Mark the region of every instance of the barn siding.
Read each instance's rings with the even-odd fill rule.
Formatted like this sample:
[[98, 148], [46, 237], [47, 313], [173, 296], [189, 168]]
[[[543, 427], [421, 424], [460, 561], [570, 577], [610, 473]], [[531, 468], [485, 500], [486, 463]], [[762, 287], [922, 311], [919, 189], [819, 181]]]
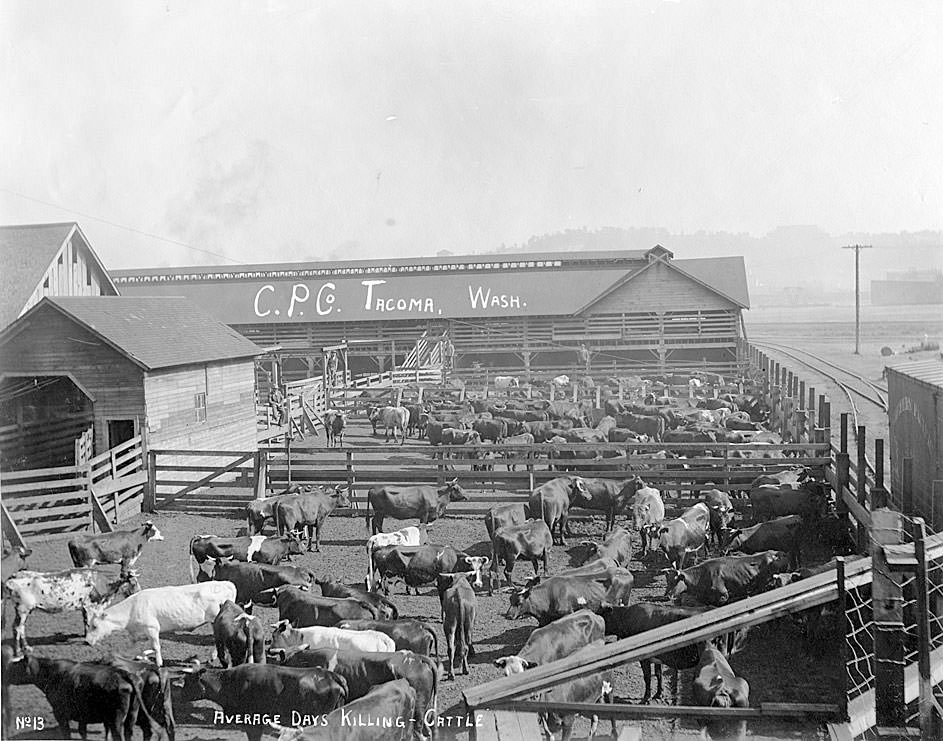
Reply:
[[[242, 360], [174, 368], [149, 372], [144, 381], [151, 448], [240, 450], [247, 451], [256, 449], [255, 382], [253, 360]], [[200, 393], [206, 393], [206, 421], [197, 421], [195, 396]]]
[[59, 376], [69, 373], [93, 399], [95, 420], [94, 429], [96, 452], [102, 452], [106, 441], [107, 419], [135, 419], [140, 423], [144, 415], [143, 370], [94, 335], [76, 324], [48, 305], [34, 314], [20, 332], [8, 339], [0, 348], [0, 372], [15, 375], [38, 375]]
[[105, 275], [96, 263], [89, 248], [77, 232], [64, 245], [54, 258], [21, 311], [20, 316], [46, 296], [87, 296], [110, 295], [115, 293], [109, 286]]
[[609, 295], [590, 306], [586, 313], [593, 314], [698, 310], [737, 309], [736, 305], [715, 292], [659, 262], [629, 281]]

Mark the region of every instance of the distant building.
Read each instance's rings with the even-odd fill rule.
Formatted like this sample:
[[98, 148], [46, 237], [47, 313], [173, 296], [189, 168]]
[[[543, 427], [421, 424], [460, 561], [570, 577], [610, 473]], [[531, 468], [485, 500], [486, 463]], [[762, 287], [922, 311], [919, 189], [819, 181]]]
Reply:
[[871, 304], [876, 305], [914, 305], [943, 304], [943, 271], [922, 270], [924, 271], [888, 272], [885, 280], [872, 280], [871, 285]]

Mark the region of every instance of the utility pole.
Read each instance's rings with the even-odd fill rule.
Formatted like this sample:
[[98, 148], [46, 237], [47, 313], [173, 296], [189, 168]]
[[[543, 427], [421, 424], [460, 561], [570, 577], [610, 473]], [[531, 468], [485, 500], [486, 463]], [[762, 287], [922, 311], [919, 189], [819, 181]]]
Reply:
[[843, 249], [855, 249], [855, 349], [854, 354], [860, 354], [860, 250], [865, 249], [872, 248], [872, 245], [853, 245], [841, 247]]

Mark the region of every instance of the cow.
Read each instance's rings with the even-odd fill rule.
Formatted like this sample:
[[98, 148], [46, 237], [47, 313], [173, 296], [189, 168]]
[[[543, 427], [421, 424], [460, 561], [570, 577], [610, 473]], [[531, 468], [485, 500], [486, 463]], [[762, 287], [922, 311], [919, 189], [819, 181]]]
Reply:
[[606, 601], [607, 589], [603, 584], [590, 577], [570, 577], [554, 576], [541, 583], [537, 583], [533, 580], [524, 587], [511, 593], [509, 608], [505, 617], [512, 620], [519, 619], [529, 616], [534, 617], [542, 627], [564, 616], [585, 608], [595, 612]]
[[394, 620], [399, 617], [398, 608], [392, 601], [383, 596], [367, 590], [362, 586], [356, 586], [348, 585], [326, 579], [319, 578], [315, 580], [321, 590], [322, 596], [332, 598], [353, 599], [357, 601], [365, 602], [375, 608], [379, 619]]
[[753, 511], [754, 523], [775, 517], [796, 514], [801, 515], [805, 521], [813, 522], [827, 515], [829, 504], [829, 498], [825, 484], [809, 480], [798, 484], [760, 485], [750, 490], [749, 497]]
[[159, 638], [161, 633], [191, 630], [214, 620], [225, 600], [236, 601], [236, 587], [230, 582], [213, 581], [202, 583], [144, 589], [111, 607], [94, 606], [89, 609], [89, 629], [84, 640], [93, 646], [112, 633], [121, 630], [126, 631], [135, 639], [145, 638], [149, 640], [158, 668], [163, 664]]
[[275, 589], [275, 603], [279, 612], [279, 620], [287, 620], [294, 627], [324, 626], [331, 627], [344, 620], [357, 619], [377, 619], [380, 610], [365, 599], [351, 598], [335, 598], [314, 595], [305, 589], [290, 585]]
[[230, 582], [236, 587], [236, 596], [234, 600], [237, 604], [244, 605], [249, 602], [269, 602], [272, 597], [272, 590], [285, 585], [309, 586], [314, 578], [314, 573], [305, 568], [289, 566], [272, 566], [265, 564], [236, 562], [226, 559], [217, 561], [213, 571], [213, 579], [218, 582]]
[[285, 667], [269, 664], [245, 664], [231, 668], [207, 668], [195, 660], [191, 665], [182, 669], [183, 678], [176, 683], [181, 687], [181, 698], [187, 702], [208, 700], [220, 706], [224, 716], [235, 716], [243, 721], [242, 726], [249, 741], [261, 741], [264, 731], [269, 730], [268, 719], [276, 715], [288, 719], [299, 716], [315, 719], [344, 705], [347, 699], [347, 688], [345, 679], [330, 671], [322, 669]]
[[708, 543], [715, 542], [720, 545], [722, 532], [728, 528], [733, 515], [733, 507], [729, 494], [718, 489], [714, 488], [702, 491], [700, 499], [708, 508], [709, 512]]
[[[613, 701], [613, 679], [611, 670], [606, 670], [558, 685], [537, 695], [537, 701], [553, 705], [568, 703], [589, 703], [603, 702], [610, 705]], [[554, 739], [557, 732], [562, 730], [561, 741], [569, 741], [577, 714], [552, 711], [543, 711], [538, 714], [538, 721], [548, 738]], [[587, 661], [604, 646], [604, 642], [600, 640], [574, 652], [573, 657], [585, 653]], [[594, 736], [598, 726], [598, 716], [593, 715], [589, 732], [590, 739]], [[617, 735], [616, 720], [613, 716], [610, 721], [613, 739]]]
[[265, 663], [265, 652], [264, 648], [265, 634], [260, 619], [246, 612], [234, 602], [226, 601], [221, 606], [219, 612], [213, 622], [213, 633], [217, 656], [222, 667], [227, 668], [245, 663]]
[[503, 441], [504, 445], [509, 446], [520, 446], [524, 449], [517, 449], [505, 450], [504, 457], [507, 462], [507, 471], [516, 471], [516, 465], [513, 461], [519, 458], [525, 459], [528, 470], [532, 470], [532, 462], [536, 456], [535, 452], [528, 449], [535, 444], [535, 437], [529, 432], [522, 432], [515, 434], [510, 434], [510, 424], [509, 427], [509, 434]]
[[727, 556], [712, 559], [684, 570], [666, 569], [666, 597], [676, 598], [685, 592], [702, 604], [719, 606], [760, 593], [773, 585], [773, 575], [790, 571], [790, 558], [785, 552], [769, 550], [755, 555]]
[[628, 568], [632, 555], [632, 547], [631, 534], [623, 528], [619, 527], [612, 531], [602, 544], [591, 541], [584, 541], [580, 544], [586, 548], [586, 554], [583, 558], [580, 565], [599, 559], [611, 559], [620, 566]]
[[533, 630], [524, 645], [515, 655], [502, 657], [494, 660], [494, 665], [504, 670], [505, 675], [509, 676], [551, 662], [569, 655], [575, 651], [598, 640], [603, 640], [605, 633], [605, 622], [603, 618], [589, 610], [583, 609], [564, 616], [543, 627]]
[[207, 560], [231, 558], [241, 562], [255, 562], [276, 565], [291, 555], [299, 555], [305, 553], [297, 532], [290, 532], [283, 536], [269, 537], [259, 535], [225, 538], [206, 534], [192, 537], [189, 546], [190, 560], [188, 560], [191, 582], [196, 580], [193, 567], [194, 560], [200, 570]]
[[323, 490], [311, 493], [306, 493], [284, 499], [276, 503], [274, 509], [274, 518], [277, 532], [283, 536], [292, 531], [307, 529], [307, 551], [312, 551], [312, 539], [315, 543], [315, 551], [319, 552], [322, 526], [324, 522], [337, 507], [350, 507], [351, 503], [346, 486], [339, 484], [329, 493]]
[[495, 376], [493, 380], [495, 390], [505, 390], [511, 388], [519, 388], [520, 384], [518, 377], [510, 376]]
[[415, 431], [417, 438], [421, 439], [425, 425], [424, 420], [428, 420], [428, 416], [423, 408], [421, 404], [413, 404], [406, 407], [409, 414], [407, 425], [407, 435], [412, 435]]
[[495, 534], [500, 528], [512, 525], [518, 525], [523, 523], [527, 519], [524, 506], [523, 504], [504, 504], [492, 508], [485, 514], [485, 526], [490, 540], [493, 540]]
[[368, 574], [366, 580], [366, 586], [368, 590], [373, 590], [374, 586], [373, 561], [373, 552], [379, 548], [393, 545], [416, 546], [423, 544], [426, 540], [426, 533], [418, 527], [410, 526], [390, 533], [377, 533], [369, 537], [366, 542], [366, 547], [368, 563]]
[[283, 665], [295, 667], [313, 667], [330, 670], [345, 678], [348, 688], [348, 699], [353, 700], [363, 697], [375, 686], [402, 678], [407, 680], [416, 693], [415, 711], [411, 718], [415, 730], [430, 730], [431, 724], [425, 723], [426, 719], [433, 720], [437, 698], [439, 669], [438, 662], [428, 657], [408, 651], [399, 651], [387, 653], [331, 648], [306, 648], [286, 656]]
[[152, 722], [156, 721], [158, 733], [161, 726], [171, 741], [175, 739], [175, 720], [173, 711], [171, 677], [169, 670], [156, 667], [153, 662], [141, 657], [130, 659], [113, 654], [100, 661], [126, 673], [133, 682], [141, 699], [141, 709], [137, 715], [137, 724], [142, 730], [144, 741], [149, 741], [153, 734]]
[[132, 568], [138, 559], [145, 544], [150, 541], [160, 541], [164, 539], [159, 530], [149, 519], [143, 525], [133, 529], [90, 535], [80, 535], [68, 541], [68, 548], [75, 567], [85, 567], [100, 564], [121, 564], [121, 570], [125, 572]]
[[552, 384], [557, 387], [565, 387], [569, 385], [570, 381], [569, 377], [566, 375], [561, 375], [554, 377], [551, 381]]
[[747, 554], [754, 554], [769, 550], [785, 551], [790, 554], [792, 569], [800, 568], [802, 518], [797, 515], [789, 515], [771, 520], [743, 529], [725, 530], [723, 536], [723, 545], [725, 552], [740, 551]]
[[764, 474], [755, 478], [751, 483], [751, 489], [764, 485], [800, 484], [813, 478], [809, 469], [805, 467], [796, 467], [773, 473]]
[[678, 571], [683, 568], [684, 562], [688, 553], [695, 553], [701, 549], [707, 547], [707, 532], [709, 525], [709, 508], [703, 503], [698, 503], [683, 512], [680, 517], [663, 522], [659, 529], [658, 549]]
[[378, 426], [383, 425], [385, 434], [384, 442], [389, 442], [390, 429], [392, 430], [394, 444], [396, 440], [397, 429], [401, 436], [400, 444], [402, 445], [405, 441], [407, 428], [409, 423], [409, 410], [401, 406], [387, 406], [375, 409], [370, 414], [369, 418], [374, 427], [374, 435]]
[[404, 580], [409, 562], [420, 546], [406, 546], [390, 545], [376, 549], [371, 556], [371, 562], [370, 573], [366, 581], [372, 591], [379, 591], [388, 596], [390, 590], [389, 579], [395, 579]]
[[666, 423], [664, 417], [657, 415], [650, 416], [631, 412], [626, 412], [615, 417], [616, 423], [616, 427], [630, 430], [638, 434], [645, 435], [656, 441], [661, 441], [666, 433]]
[[543, 562], [544, 575], [547, 575], [549, 555], [554, 541], [547, 523], [539, 519], [529, 519], [519, 524], [497, 528], [492, 537], [492, 569], [497, 575], [499, 564], [503, 564], [506, 583], [509, 587], [513, 585], [511, 577], [515, 562], [519, 560], [528, 560], [532, 563], [535, 577], [538, 573], [538, 560]]
[[[743, 678], [736, 676], [723, 652], [711, 646], [704, 646], [695, 673], [692, 685], [692, 694], [696, 705], [707, 707], [730, 708], [749, 708], [749, 684]], [[701, 719], [702, 735], [708, 733], [711, 738], [746, 738], [746, 721], [730, 719]]]
[[661, 525], [665, 516], [664, 504], [658, 489], [646, 486], [638, 490], [632, 503], [633, 521], [634, 527], [640, 534], [641, 555], [644, 557], [653, 543], [659, 539]]
[[460, 661], [463, 674], [469, 675], [468, 656], [475, 656], [472, 636], [477, 606], [477, 598], [474, 591], [464, 575], [458, 575], [452, 585], [445, 590], [442, 596], [443, 624], [447, 653], [447, 675], [450, 680], [455, 680], [454, 667], [457, 657]]
[[616, 514], [622, 514], [629, 508], [630, 504], [638, 489], [644, 486], [644, 482], [637, 476], [623, 482], [605, 478], [583, 478], [584, 489], [581, 493], [581, 497], [575, 500], [571, 506], [599, 511], [605, 513], [605, 533], [612, 531], [615, 525]]
[[411, 587], [418, 595], [418, 587], [436, 581], [440, 574], [458, 571], [467, 572], [470, 582], [476, 587], [483, 587], [482, 574], [492, 562], [488, 557], [473, 557], [463, 552], [457, 551], [450, 546], [432, 545], [425, 545], [419, 547], [409, 560], [404, 578], [408, 592]]
[[442, 443], [442, 434], [449, 426], [443, 422], [435, 420], [429, 420], [425, 426], [426, 437], [431, 445], [436, 446]]
[[477, 431], [470, 429], [463, 429], [447, 427], [442, 430], [440, 437], [441, 444], [446, 445], [481, 445], [481, 436]]
[[427, 623], [413, 619], [398, 619], [394, 620], [346, 620], [339, 623], [336, 627], [346, 630], [371, 630], [386, 634], [393, 640], [397, 651], [408, 650], [419, 654], [437, 658], [439, 654], [437, 633]]
[[250, 502], [246, 507], [247, 533], [250, 536], [262, 533], [266, 520], [274, 518], [274, 506], [284, 498], [313, 491], [312, 487], [302, 486], [295, 484], [278, 494]]
[[88, 632], [90, 612], [94, 606], [131, 595], [140, 589], [136, 572], [130, 571], [116, 576], [96, 569], [82, 568], [53, 572], [20, 571], [5, 580], [4, 587], [14, 606], [15, 615], [13, 628], [16, 650], [20, 653], [28, 648], [26, 633], [26, 621], [32, 610], [37, 609], [46, 612], [60, 612], [68, 610], [81, 610], [86, 633]]
[[[70, 738], [70, 722], [77, 721], [81, 737], [85, 738], [87, 725], [100, 723], [104, 725], [105, 737], [130, 740], [139, 713], [149, 714], [138, 690], [139, 683], [125, 669], [98, 662], [77, 662], [65, 659], [38, 657], [31, 653], [10, 665], [5, 681], [15, 684], [33, 684], [42, 691], [51, 708], [62, 738]], [[161, 727], [153, 718], [149, 718], [154, 727]]]
[[487, 420], [481, 419], [474, 422], [472, 426], [473, 431], [477, 432], [482, 441], [490, 441], [496, 443], [501, 442], [507, 435], [507, 423], [501, 419], [495, 419]]
[[31, 555], [32, 550], [22, 546], [20, 546], [15, 549], [11, 549], [8, 553], [5, 553], [0, 564], [0, 576], [2, 576], [2, 581], [5, 582], [7, 578], [19, 571], [25, 569], [27, 565], [26, 559]]
[[371, 652], [393, 652], [396, 648], [392, 638], [382, 632], [370, 630], [346, 630], [331, 626], [307, 626], [299, 628], [290, 626], [287, 620], [280, 620], [272, 626], [273, 631], [269, 654], [277, 656], [283, 662], [289, 649], [301, 646], [311, 648], [331, 648], [348, 649]]
[[569, 568], [556, 573], [556, 577], [573, 579], [582, 578], [593, 579], [607, 588], [606, 600], [611, 603], [618, 604], [627, 603], [634, 584], [634, 577], [631, 571], [618, 565], [613, 558], [599, 558], [579, 566]]
[[343, 447], [343, 438], [348, 419], [346, 412], [334, 409], [325, 411], [323, 422], [326, 434], [327, 442], [327, 447]]
[[289, 728], [277, 726], [279, 732], [278, 741], [378, 741], [406, 741], [415, 737], [411, 723], [393, 721], [388, 729], [371, 724], [357, 725], [352, 724], [352, 718], [403, 719], [414, 717], [416, 703], [416, 693], [406, 679], [398, 679], [375, 686], [364, 697], [349, 702], [318, 720], [318, 724], [308, 727]]
[[421, 527], [443, 516], [449, 503], [457, 501], [466, 501], [468, 497], [455, 478], [446, 483], [443, 487], [425, 486], [408, 486], [404, 487], [388, 486], [373, 487], [368, 492], [369, 505], [366, 509], [366, 522], [368, 529], [371, 524], [370, 508], [373, 508], [372, 525], [372, 534], [382, 532], [383, 521], [387, 517], [401, 519], [418, 518]]
[[[569, 509], [573, 502], [583, 497], [585, 490], [583, 479], [577, 476], [563, 476], [551, 480], [535, 488], [529, 497], [528, 506], [529, 515], [536, 519], [542, 519], [547, 525], [553, 535], [556, 529], [559, 533], [559, 544], [565, 545], [565, 538]], [[558, 543], [554, 537], [553, 542]]]

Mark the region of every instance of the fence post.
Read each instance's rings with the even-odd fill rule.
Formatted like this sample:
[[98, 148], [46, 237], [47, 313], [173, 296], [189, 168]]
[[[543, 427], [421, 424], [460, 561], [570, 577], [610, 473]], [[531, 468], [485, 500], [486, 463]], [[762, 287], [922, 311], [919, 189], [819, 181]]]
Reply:
[[348, 496], [350, 497], [352, 505], [356, 508], [357, 504], [353, 499], [354, 495], [354, 481], [355, 483], [353, 464], [353, 454], [351, 450], [346, 450], [346, 465], [348, 492]]
[[871, 547], [872, 567], [872, 600], [874, 627], [874, 648], [875, 706], [877, 726], [888, 728], [904, 728], [906, 707], [904, 691], [904, 651], [903, 590], [891, 573], [884, 554], [884, 546], [900, 544], [901, 538], [901, 514], [891, 510], [883, 509], [872, 511]]
[[916, 564], [915, 580], [918, 657], [918, 676], [919, 690], [918, 694], [919, 722], [922, 738], [931, 738], [933, 730], [933, 687], [931, 679], [930, 650], [931, 641], [929, 621], [929, 588], [925, 545], [926, 529], [923, 518], [915, 517], [912, 522], [912, 531]]
[[875, 464], [874, 485], [871, 490], [871, 508], [876, 509], [888, 506], [888, 493], [884, 485], [884, 440], [879, 438], [874, 441], [875, 449]]
[[292, 474], [291, 451], [291, 435], [286, 435], [285, 440], [285, 450], [287, 469], [287, 486], [292, 486]]
[[841, 717], [844, 721], [850, 720], [848, 713], [848, 678], [847, 674], [848, 656], [848, 649], [847, 638], [848, 634], [847, 605], [847, 597], [845, 583], [845, 557], [836, 557], [836, 580], [838, 595], [839, 619], [839, 633], [842, 637], [840, 648], [840, 655], [843, 669], [839, 672], [841, 684], [841, 697], [840, 701]]
[[144, 512], [151, 513], [155, 512], [156, 508], [157, 485], [156, 452], [148, 449], [146, 458], [147, 472], [147, 481], [144, 488], [144, 494], [142, 500], [142, 508]]
[[[858, 504], [867, 509], [867, 489], [866, 491], [867, 477], [866, 444], [866, 428], [862, 425], [857, 426], [857, 461], [856, 484], [856, 493]], [[857, 541], [859, 552], [864, 552], [867, 547], [867, 542], [868, 534], [867, 529], [863, 527], [859, 527]]]
[[913, 478], [913, 457], [904, 457], [902, 463], [902, 513], [909, 516], [913, 510], [913, 488], [912, 484]]
[[266, 495], [268, 467], [268, 459], [267, 450], [259, 448], [256, 453], [254, 465], [255, 489], [255, 500], [264, 499]]
[[[846, 516], [849, 511], [843, 497], [843, 492], [849, 487], [850, 458], [848, 452], [848, 431], [849, 413], [841, 413], [840, 418], [840, 448], [836, 456], [836, 468], [837, 500], [836, 508], [839, 515]], [[856, 531], [862, 528], [861, 524], [856, 522]]]

